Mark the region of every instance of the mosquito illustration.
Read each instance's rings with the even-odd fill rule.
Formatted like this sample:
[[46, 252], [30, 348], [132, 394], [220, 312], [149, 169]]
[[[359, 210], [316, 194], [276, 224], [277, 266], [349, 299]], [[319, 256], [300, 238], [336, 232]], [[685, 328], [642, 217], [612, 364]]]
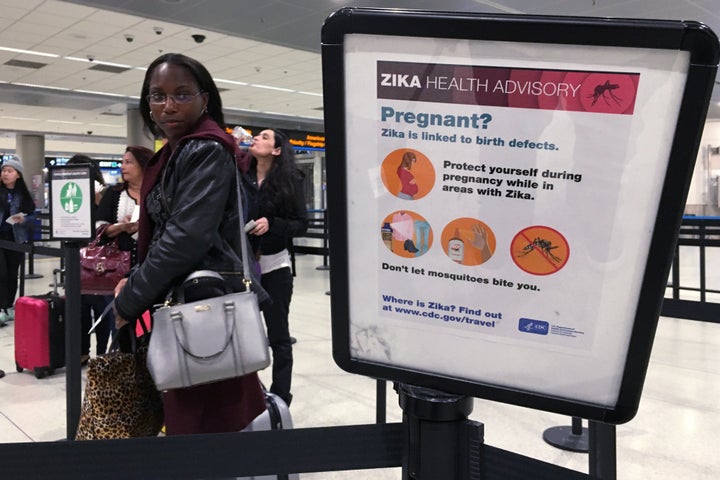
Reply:
[[594, 98], [590, 106], [594, 106], [598, 100], [598, 99], [602, 98], [609, 107], [610, 105], [608, 98], [610, 98], [620, 107], [622, 99], [614, 94], [612, 91], [621, 87], [617, 84], [611, 84], [608, 79], [604, 84], [600, 84], [595, 87], [592, 95], [587, 96]]
[[536, 237], [533, 241], [524, 247], [522, 249], [517, 256], [521, 257], [526, 255], [537, 249], [539, 250], [550, 258], [550, 260], [557, 263], [562, 261], [562, 259], [553, 254], [551, 250], [558, 248], [558, 246], [553, 246], [551, 241]]

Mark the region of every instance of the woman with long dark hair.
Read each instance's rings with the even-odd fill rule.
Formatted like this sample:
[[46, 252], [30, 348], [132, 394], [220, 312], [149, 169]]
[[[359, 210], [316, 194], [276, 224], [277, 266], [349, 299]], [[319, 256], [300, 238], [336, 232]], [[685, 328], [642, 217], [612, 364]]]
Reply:
[[272, 304], [266, 306], [263, 310], [273, 357], [271, 392], [281, 396], [289, 406], [293, 398], [290, 392], [293, 360], [291, 339], [289, 331], [289, 310], [293, 287], [290, 257], [288, 250], [292, 237], [302, 235], [307, 229], [307, 217], [302, 173], [296, 167], [293, 149], [286, 134], [276, 129], [265, 129], [255, 136], [249, 150], [251, 157], [249, 171], [243, 176], [249, 198], [248, 217], [256, 222], [254, 228], [249, 231], [250, 241], [261, 268], [261, 284], [272, 299]]
[[[140, 195], [144, 169], [154, 152], [146, 147], [138, 146], [127, 146], [123, 155], [121, 166], [122, 182], [104, 190], [95, 213], [95, 225], [97, 234], [101, 232], [104, 239], [112, 239], [117, 237], [120, 250], [131, 252], [131, 265], [136, 264], [136, 241], [138, 228], [137, 215], [139, 211]], [[81, 345], [81, 364], [86, 363], [90, 356], [90, 336], [87, 332], [92, 324], [91, 309], [96, 321], [104, 310], [111, 298], [103, 295], [83, 295], [81, 306], [81, 323], [83, 327], [83, 335]], [[104, 355], [111, 334], [114, 330], [114, 316], [110, 313], [95, 327], [96, 343], [96, 355]]]
[[[33, 199], [23, 178], [24, 169], [20, 157], [13, 156], [2, 164], [1, 170], [0, 195], [0, 239], [20, 243], [25, 243], [29, 242], [28, 216], [33, 214], [35, 207]], [[24, 258], [24, 252], [0, 248], [0, 327], [5, 326], [6, 322], [14, 319], [14, 310], [12, 309], [17, 291], [19, 267]], [[9, 218], [12, 223], [7, 222]]]
[[118, 238], [120, 249], [133, 252], [133, 265], [135, 264], [138, 224], [141, 189], [145, 168], [155, 152], [145, 147], [139, 146], [127, 146], [122, 159], [121, 170], [123, 182], [113, 187], [109, 188], [100, 203], [96, 215], [96, 229], [103, 228], [103, 236], [109, 238]]
[[[115, 302], [116, 326], [130, 335], [134, 334], [134, 324], [129, 332], [127, 325], [147, 310], [163, 302], [168, 292], [195, 270], [213, 270], [222, 274], [228, 287], [235, 291], [244, 290], [240, 230], [244, 221], [239, 213], [236, 190], [237, 146], [233, 137], [226, 132], [220, 95], [210, 73], [198, 61], [180, 54], [164, 54], [152, 62], [146, 72], [141, 91], [140, 110], [146, 126], [154, 135], [163, 137], [168, 141], [152, 158], [145, 169], [142, 186], [137, 249], [138, 264], [129, 277], [118, 284]], [[191, 387], [169, 390], [163, 393], [166, 431], [167, 435], [240, 431], [266, 408], [257, 374]], [[261, 302], [268, 298], [257, 281], [252, 281]]]

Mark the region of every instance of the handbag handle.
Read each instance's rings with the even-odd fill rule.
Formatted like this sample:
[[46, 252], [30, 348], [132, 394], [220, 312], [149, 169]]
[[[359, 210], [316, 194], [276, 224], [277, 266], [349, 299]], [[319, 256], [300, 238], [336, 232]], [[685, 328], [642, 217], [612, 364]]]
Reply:
[[[106, 352], [110, 352], [115, 350], [119, 350], [118, 340], [120, 336], [119, 333], [120, 330], [118, 330], [112, 340]], [[131, 352], [133, 354], [137, 352], [137, 341], [134, 332], [130, 332], [130, 336]], [[126, 325], [125, 328], [129, 328], [129, 325]]]
[[[102, 243], [104, 234], [109, 227], [111, 223], [105, 223], [97, 228], [95, 237], [92, 243], [98, 244]], [[106, 237], [105, 245], [110, 245], [118, 247], [119, 243], [119, 237], [117, 236], [115, 237]]]

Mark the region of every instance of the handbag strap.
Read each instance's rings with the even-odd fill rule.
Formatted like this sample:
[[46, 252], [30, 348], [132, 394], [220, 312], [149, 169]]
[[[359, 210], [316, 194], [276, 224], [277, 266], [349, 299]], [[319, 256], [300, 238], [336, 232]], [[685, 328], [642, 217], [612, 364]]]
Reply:
[[237, 166], [235, 166], [236, 187], [238, 211], [238, 220], [241, 248], [241, 256], [243, 271], [244, 282], [248, 291], [252, 282], [250, 274], [249, 259], [247, 241], [247, 235], [243, 226], [244, 213], [240, 183], [240, 175]]
[[110, 310], [112, 307], [114, 303], [114, 299], [112, 299], [105, 308], [102, 313], [96, 320], [92, 325], [89, 331], [88, 330], [88, 335], [93, 333], [98, 325], [101, 323], [105, 316]]
[[[120, 348], [118, 344], [120, 335], [119, 334], [120, 330], [117, 330], [107, 350], [109, 352], [116, 350]], [[134, 332], [129, 332], [131, 348], [131, 353], [137, 353], [137, 340]], [[128, 324], [125, 328], [129, 328]]]

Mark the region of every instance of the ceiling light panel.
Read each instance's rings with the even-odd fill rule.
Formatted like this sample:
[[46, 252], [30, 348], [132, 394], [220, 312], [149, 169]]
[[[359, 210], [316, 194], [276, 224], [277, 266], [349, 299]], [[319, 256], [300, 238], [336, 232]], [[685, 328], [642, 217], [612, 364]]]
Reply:
[[123, 67], [115, 65], [111, 65], [100, 63], [94, 63], [88, 70], [98, 71], [116, 74], [126, 72], [132, 69], [128, 67]]
[[47, 63], [43, 63], [39, 62], [22, 60], [18, 59], [12, 59], [5, 62], [4, 65], [8, 66], [25, 68], [30, 69], [39, 69], [47, 65]]

